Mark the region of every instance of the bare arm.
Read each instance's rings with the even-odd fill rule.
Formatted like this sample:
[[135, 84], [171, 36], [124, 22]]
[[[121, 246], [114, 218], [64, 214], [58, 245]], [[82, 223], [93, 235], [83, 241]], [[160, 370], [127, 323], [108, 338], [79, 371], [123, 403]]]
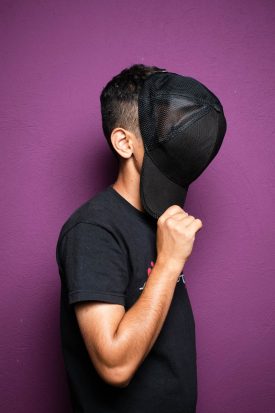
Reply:
[[93, 302], [75, 304], [76, 314], [83, 338], [93, 364], [103, 379], [113, 385], [124, 386], [128, 384], [137, 369], [149, 352], [161, 330], [169, 309], [178, 277], [179, 271], [156, 260], [155, 264], [140, 296], [133, 306], [126, 313], [123, 305]]
[[169, 309], [178, 277], [187, 259], [191, 253], [196, 232], [202, 227], [202, 222], [187, 214], [178, 205], [172, 205], [158, 218], [157, 241], [157, 259], [144, 288], [140, 296], [133, 306], [126, 313], [123, 305], [98, 302], [76, 304], [75, 309], [77, 318], [83, 338], [91, 359], [98, 372], [104, 380], [113, 385], [123, 387], [128, 384], [137, 369], [149, 352], [161, 330]]

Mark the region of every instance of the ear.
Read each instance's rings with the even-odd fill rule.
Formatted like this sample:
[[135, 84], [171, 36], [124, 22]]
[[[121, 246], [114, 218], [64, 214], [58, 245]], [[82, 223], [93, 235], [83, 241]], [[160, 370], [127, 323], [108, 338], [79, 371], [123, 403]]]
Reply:
[[132, 156], [133, 152], [133, 146], [132, 137], [131, 139], [132, 134], [128, 131], [122, 128], [116, 128], [112, 130], [111, 137], [110, 137], [112, 144], [114, 148], [122, 158], [129, 158]]

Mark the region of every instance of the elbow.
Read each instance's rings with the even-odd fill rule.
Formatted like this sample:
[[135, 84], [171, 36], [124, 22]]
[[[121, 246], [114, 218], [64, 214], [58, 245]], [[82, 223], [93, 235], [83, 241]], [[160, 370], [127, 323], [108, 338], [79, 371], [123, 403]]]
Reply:
[[127, 387], [130, 383], [132, 378], [130, 374], [128, 369], [124, 367], [118, 367], [108, 368], [104, 367], [106, 368], [101, 369], [100, 374], [103, 380], [110, 385], [116, 387], [123, 388]]
[[115, 387], [123, 388], [127, 387], [130, 383], [134, 375], [137, 368], [138, 367], [132, 364], [134, 363], [126, 362], [124, 356], [122, 361], [122, 357], [118, 358], [114, 356], [114, 352], [112, 352], [112, 357], [110, 357], [110, 353], [106, 354], [101, 352], [100, 354], [94, 353], [92, 355], [91, 360], [100, 377], [104, 381], [108, 384]]
[[121, 380], [115, 381], [117, 380], [109, 382], [109, 384], [110, 384], [115, 387], [121, 388], [125, 388], [129, 385], [130, 381], [130, 380], [125, 379], [127, 380]]

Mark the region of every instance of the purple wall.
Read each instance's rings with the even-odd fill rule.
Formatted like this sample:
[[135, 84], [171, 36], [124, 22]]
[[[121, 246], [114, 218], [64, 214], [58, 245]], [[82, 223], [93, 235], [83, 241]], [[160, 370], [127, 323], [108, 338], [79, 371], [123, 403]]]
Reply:
[[144, 2], [103, 0], [96, 2], [80, 0], [20, 1], [2, 0], [0, 5], [1, 71], [1, 198], [2, 237], [1, 248], [1, 384], [1, 412], [65, 413], [70, 411], [68, 394], [59, 340], [59, 277], [55, 260], [55, 247], [61, 224], [75, 208], [115, 179], [116, 164], [103, 136], [100, 117], [99, 94], [106, 82], [125, 67], [135, 63], [154, 64], [182, 74], [193, 76], [204, 83], [221, 98], [228, 121], [228, 130], [221, 150], [215, 160], [190, 189], [185, 208], [190, 213], [202, 219], [204, 227], [197, 237], [192, 256], [184, 269], [196, 322], [198, 361], [198, 413], [275, 413], [275, 346], [274, 313], [275, 308], [274, 239], [275, 166], [274, 123], [274, 30], [275, 8], [272, 1], [154, 1]]

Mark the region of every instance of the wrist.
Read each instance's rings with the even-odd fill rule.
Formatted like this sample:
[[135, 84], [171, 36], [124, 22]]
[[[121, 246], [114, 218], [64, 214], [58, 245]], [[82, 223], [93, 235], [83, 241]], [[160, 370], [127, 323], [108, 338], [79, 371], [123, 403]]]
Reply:
[[181, 272], [182, 271], [185, 264], [185, 261], [183, 262], [178, 261], [171, 258], [168, 259], [159, 255], [157, 258], [155, 265], [164, 270], [173, 276], [178, 277]]

